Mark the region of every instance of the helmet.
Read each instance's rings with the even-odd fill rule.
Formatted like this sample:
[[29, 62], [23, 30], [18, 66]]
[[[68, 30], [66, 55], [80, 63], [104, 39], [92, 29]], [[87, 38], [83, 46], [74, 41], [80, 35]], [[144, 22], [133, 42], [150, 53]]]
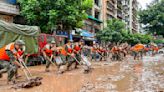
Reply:
[[55, 41], [51, 41], [51, 44], [55, 44], [56, 42]]
[[20, 45], [25, 45], [25, 42], [22, 40], [17, 40], [16, 39], [15, 44]]

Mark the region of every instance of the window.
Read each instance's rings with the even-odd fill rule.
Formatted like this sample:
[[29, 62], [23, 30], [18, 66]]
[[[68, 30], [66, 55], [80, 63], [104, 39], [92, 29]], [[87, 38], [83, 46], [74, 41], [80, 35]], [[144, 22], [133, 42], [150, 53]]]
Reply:
[[96, 29], [95, 27], [95, 32], [96, 34], [99, 30], [100, 29]]
[[113, 19], [115, 17], [109, 14], [107, 14], [107, 18], [109, 19]]
[[96, 11], [95, 12], [95, 18], [99, 19], [100, 12]]
[[99, 0], [94, 0], [96, 5], [99, 6]]

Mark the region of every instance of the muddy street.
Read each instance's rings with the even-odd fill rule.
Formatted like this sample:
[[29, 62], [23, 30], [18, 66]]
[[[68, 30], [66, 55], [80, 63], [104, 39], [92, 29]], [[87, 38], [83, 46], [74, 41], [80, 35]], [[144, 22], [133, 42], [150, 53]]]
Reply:
[[[4, 77], [0, 79], [0, 92], [163, 92], [164, 90], [164, 62], [163, 58], [164, 59], [162, 55], [158, 55], [154, 57], [146, 56], [142, 59], [144, 60], [135, 61], [129, 56], [126, 61], [125, 59], [123, 62], [117, 61], [119, 62], [113, 62], [109, 61], [107, 62], [103, 61], [99, 62], [92, 62], [92, 72], [88, 74], [83, 74], [83, 71], [82, 66], [75, 70], [69, 71], [63, 74], [57, 74], [56, 69], [55, 67], [51, 67], [51, 72], [44, 72], [45, 68], [45, 66], [44, 65], [31, 67], [29, 68], [33, 75], [35, 76], [39, 76], [43, 77], [42, 84], [42, 85], [28, 89], [11, 89], [11, 85], [7, 85], [6, 83], [5, 74]], [[19, 71], [22, 76], [24, 76], [24, 74], [20, 71]], [[21, 79], [23, 80], [24, 78], [25, 77], [21, 77]]]

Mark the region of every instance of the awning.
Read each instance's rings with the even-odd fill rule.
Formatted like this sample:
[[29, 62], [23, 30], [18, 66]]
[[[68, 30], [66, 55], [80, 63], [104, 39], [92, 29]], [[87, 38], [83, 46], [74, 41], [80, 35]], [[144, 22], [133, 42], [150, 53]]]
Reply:
[[84, 37], [83, 39], [86, 41], [96, 41], [98, 40], [94, 38]]
[[86, 37], [93, 37], [95, 36], [91, 33], [85, 30], [81, 31], [80, 35]]
[[94, 16], [88, 16], [88, 18], [93, 20], [99, 23], [102, 23], [102, 21], [98, 19], [93, 17]]

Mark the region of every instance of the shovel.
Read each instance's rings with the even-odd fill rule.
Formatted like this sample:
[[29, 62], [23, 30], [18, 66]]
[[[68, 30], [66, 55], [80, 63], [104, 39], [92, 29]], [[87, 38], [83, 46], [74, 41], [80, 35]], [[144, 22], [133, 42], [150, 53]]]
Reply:
[[28, 80], [21, 83], [19, 83], [13, 86], [12, 88], [16, 89], [21, 88], [31, 88], [32, 87], [41, 85], [42, 83], [41, 84], [42, 77], [33, 77], [32, 79], [32, 74], [30, 72], [28, 68], [21, 58], [19, 58], [18, 61], [15, 61], [20, 64], [23, 71], [24, 72], [27, 79]]
[[[88, 73], [90, 69], [89, 63], [88, 65], [87, 62], [86, 63], [83, 59], [83, 63], [85, 63], [85, 66], [83, 66], [84, 72], [84, 73]], [[73, 57], [78, 64], [81, 65], [83, 65], [79, 62], [81, 61], [79, 61], [74, 57]], [[90, 65], [91, 65], [91, 64], [90, 63]]]

